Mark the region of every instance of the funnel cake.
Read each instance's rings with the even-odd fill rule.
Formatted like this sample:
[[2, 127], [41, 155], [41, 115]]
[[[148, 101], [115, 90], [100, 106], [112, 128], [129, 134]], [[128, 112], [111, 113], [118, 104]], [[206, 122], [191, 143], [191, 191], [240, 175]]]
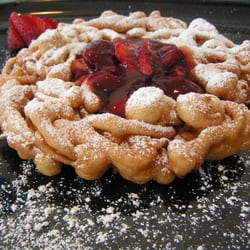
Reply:
[[138, 183], [145, 183], [151, 180], [164, 184], [171, 183], [176, 177], [183, 177], [193, 170], [198, 168], [207, 160], [219, 160], [250, 148], [250, 111], [244, 103], [248, 103], [250, 99], [250, 40], [237, 45], [220, 34], [213, 25], [202, 19], [195, 19], [188, 25], [179, 19], [162, 17], [159, 11], [154, 11], [148, 16], [142, 12], [135, 12], [126, 17], [110, 11], [105, 11], [100, 17], [87, 21], [77, 18], [72, 24], [60, 23], [56, 29], [46, 31], [14, 57], [8, 60], [0, 76], [0, 120], [1, 128], [9, 146], [15, 149], [22, 159], [32, 159], [40, 173], [50, 176], [58, 174], [64, 164], [72, 166], [80, 177], [89, 180], [100, 178], [110, 167], [114, 167], [125, 179]]

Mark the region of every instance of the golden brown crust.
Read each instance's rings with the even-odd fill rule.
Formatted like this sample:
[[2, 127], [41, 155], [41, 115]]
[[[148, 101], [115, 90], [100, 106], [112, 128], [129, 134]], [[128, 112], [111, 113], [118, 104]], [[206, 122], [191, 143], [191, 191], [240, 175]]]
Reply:
[[[243, 103], [250, 101], [250, 40], [237, 45], [220, 35], [214, 26], [202, 19], [195, 19], [188, 26], [179, 19], [162, 17], [159, 11], [154, 11], [148, 16], [140, 11], [127, 16], [119, 15], [111, 11], [106, 11], [98, 18], [87, 21], [78, 18], [71, 24], [60, 23], [56, 30], [49, 30], [44, 33], [27, 48], [20, 51], [17, 56], [8, 60], [0, 77], [0, 124], [9, 146], [15, 149], [23, 159], [33, 159], [39, 171], [47, 175], [54, 175], [60, 172], [62, 164], [72, 165], [79, 176], [86, 179], [95, 179], [100, 177], [112, 164], [124, 178], [139, 183], [144, 183], [153, 179], [160, 183], [169, 183], [174, 180], [175, 176], [182, 177], [192, 170], [197, 168], [206, 160], [220, 159], [250, 148], [250, 111]], [[98, 39], [118, 40], [124, 38], [145, 38], [156, 39], [165, 43], [173, 43], [180, 47], [186, 46], [192, 54], [194, 61], [193, 73], [197, 80], [206, 90], [207, 94], [196, 94], [192, 93], [181, 95], [175, 100], [164, 95], [162, 91], [154, 87], [146, 87], [138, 89], [129, 99], [126, 106], [126, 119], [110, 114], [95, 114], [100, 105], [99, 98], [86, 87], [75, 85], [71, 80], [71, 63], [89, 42]]]

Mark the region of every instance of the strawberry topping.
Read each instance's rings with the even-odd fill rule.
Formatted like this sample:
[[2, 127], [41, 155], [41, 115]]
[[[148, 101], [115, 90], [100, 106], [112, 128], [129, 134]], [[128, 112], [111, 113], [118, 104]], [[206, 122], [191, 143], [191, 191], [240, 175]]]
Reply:
[[10, 29], [8, 34], [7, 41], [8, 47], [10, 51], [14, 51], [29, 46], [32, 40], [36, 39], [43, 32], [48, 29], [53, 29], [57, 27], [58, 23], [56, 20], [48, 18], [43, 19], [36, 16], [30, 15], [20, 15], [15, 12], [12, 12], [9, 18]]
[[153, 48], [152, 43], [150, 40], [145, 40], [145, 42], [138, 48], [138, 52], [137, 61], [139, 69], [143, 74], [147, 75], [151, 75], [153, 74], [152, 63], [153, 57], [152, 52], [151, 52]]
[[184, 94], [190, 92], [204, 93], [203, 88], [195, 82], [191, 75], [190, 71], [194, 64], [190, 61], [190, 56], [187, 60], [187, 52], [183, 53], [182, 50], [173, 45], [165, 44], [147, 39], [137, 39], [133, 40], [124, 40], [113, 43], [109, 41], [100, 40], [90, 43], [83, 52], [71, 65], [72, 73], [72, 79], [77, 85], [86, 84], [99, 96], [103, 104], [99, 111], [100, 113], [107, 112], [113, 113], [124, 117], [126, 101], [133, 92], [143, 86], [153, 86], [161, 88], [165, 94], [175, 99], [180, 94]]
[[136, 67], [136, 62], [135, 64], [136, 59], [136, 55], [135, 52], [138, 48], [137, 44], [133, 43], [134, 42], [127, 40], [126, 40], [119, 42], [115, 43], [114, 48], [115, 46], [115, 56], [118, 60], [124, 67], [128, 69], [132, 69]]
[[14, 26], [11, 26], [8, 34], [7, 41], [8, 47], [10, 51], [13, 51], [17, 49], [18, 48], [22, 48], [26, 47], [26, 45], [22, 38], [20, 37], [18, 32]]

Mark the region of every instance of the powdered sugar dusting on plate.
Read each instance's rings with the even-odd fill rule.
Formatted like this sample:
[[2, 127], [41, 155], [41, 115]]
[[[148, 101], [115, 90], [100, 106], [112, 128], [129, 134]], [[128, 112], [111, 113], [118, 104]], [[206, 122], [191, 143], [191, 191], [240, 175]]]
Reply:
[[7, 50], [3, 48], [4, 49], [0, 49], [0, 56], [2, 60], [1, 59], [0, 67], [1, 70], [0, 73], [4, 67], [4, 66], [6, 62], [6, 60], [8, 60], [11, 56], [10, 52]]
[[0, 210], [0, 235], [2, 247], [15, 246], [15, 249], [66, 249], [98, 248], [107, 249], [129, 249], [150, 249], [154, 248], [163, 249], [209, 249], [213, 248], [222, 249], [225, 244], [233, 249], [238, 249], [248, 244], [249, 230], [249, 218], [250, 206], [246, 193], [249, 189], [249, 182], [247, 182], [247, 172], [250, 166], [250, 157], [247, 153], [243, 155], [231, 157], [221, 162], [207, 164], [198, 172], [192, 174], [183, 180], [178, 180], [168, 186], [160, 185], [152, 182], [145, 185], [138, 185], [124, 181], [112, 169], [101, 180], [87, 182], [75, 176], [72, 169], [66, 167], [60, 176], [49, 178], [39, 175], [34, 169], [32, 162], [22, 161], [19, 167], [21, 171], [12, 181], [1, 181], [0, 197], [1, 201]]

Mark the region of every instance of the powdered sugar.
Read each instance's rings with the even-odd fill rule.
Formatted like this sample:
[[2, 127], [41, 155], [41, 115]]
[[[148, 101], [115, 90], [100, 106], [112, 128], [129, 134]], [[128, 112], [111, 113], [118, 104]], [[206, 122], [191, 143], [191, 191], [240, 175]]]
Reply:
[[1, 182], [0, 197], [1, 201], [0, 236], [3, 248], [11, 245], [17, 249], [73, 249], [91, 249], [95, 248], [110, 249], [125, 249], [129, 248], [138, 249], [181, 249], [208, 249], [213, 248], [222, 249], [227, 246], [231, 249], [239, 249], [248, 244], [249, 228], [248, 222], [249, 210], [249, 202], [247, 194], [249, 187], [248, 176], [250, 164], [249, 152], [244, 155], [231, 157], [222, 162], [206, 164], [200, 174], [195, 173], [182, 180], [178, 180], [168, 187], [151, 182], [146, 185], [137, 185], [123, 180], [112, 169], [100, 180], [88, 182], [77, 178], [70, 168], [65, 168], [61, 175], [53, 178], [44, 177], [35, 172], [33, 163], [24, 161], [19, 164], [22, 173], [17, 175], [12, 181]]
[[11, 56], [11, 55], [9, 51], [5, 49], [0, 49], [0, 56], [2, 60], [3, 59], [2, 61], [1, 59], [0, 67], [1, 70], [0, 73], [4, 67], [5, 64], [5, 60], [8, 60]]
[[130, 105], [137, 108], [145, 108], [149, 107], [151, 108], [159, 105], [159, 101], [163, 98], [164, 93], [160, 88], [152, 87], [141, 87], [141, 88], [134, 92], [130, 97], [127, 103], [127, 105]]

